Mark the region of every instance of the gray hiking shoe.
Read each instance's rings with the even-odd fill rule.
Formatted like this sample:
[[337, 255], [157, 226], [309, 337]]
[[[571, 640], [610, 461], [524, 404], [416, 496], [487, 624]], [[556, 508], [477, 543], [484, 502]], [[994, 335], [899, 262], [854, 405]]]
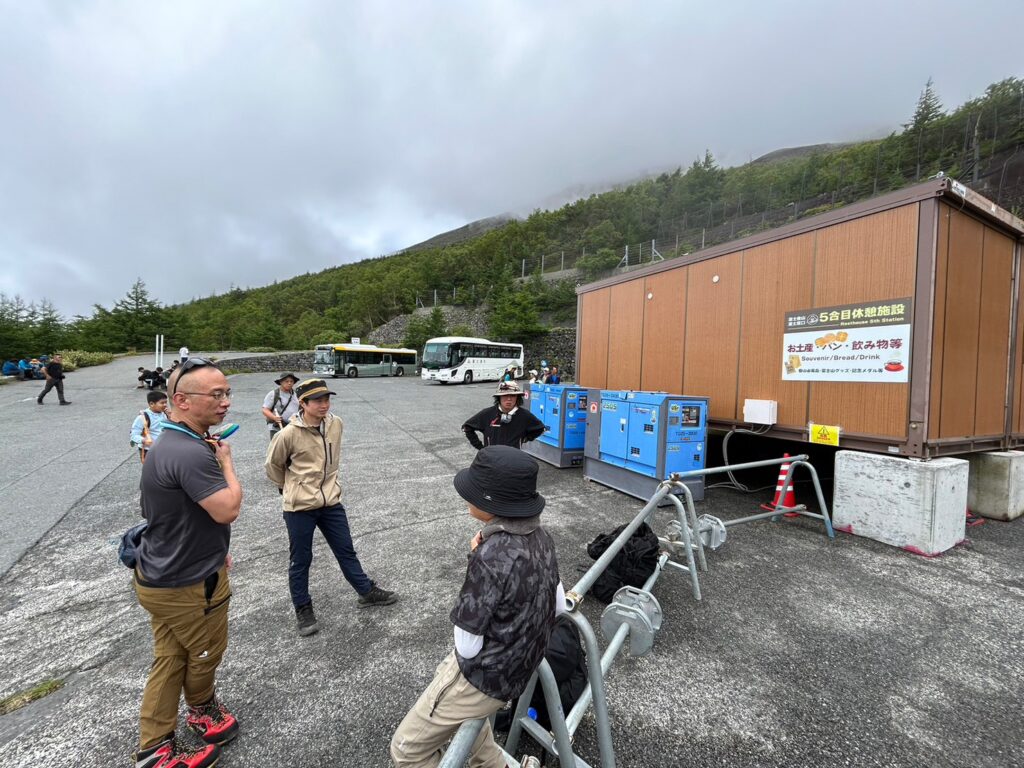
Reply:
[[397, 601], [397, 595], [392, 591], [388, 591], [381, 588], [374, 583], [371, 590], [358, 598], [358, 607], [362, 608], [366, 607], [391, 605]]
[[312, 603], [310, 603], [296, 608], [297, 627], [298, 633], [302, 636], [308, 636], [317, 632], [319, 628]]

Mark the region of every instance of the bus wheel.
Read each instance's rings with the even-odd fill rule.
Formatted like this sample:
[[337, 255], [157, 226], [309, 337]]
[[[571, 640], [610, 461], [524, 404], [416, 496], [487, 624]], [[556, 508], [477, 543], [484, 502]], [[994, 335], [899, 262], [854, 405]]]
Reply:
[[395, 375], [399, 377], [404, 376], [404, 368], [400, 367], [396, 369]]
[[358, 375], [358, 371], [356, 367], [352, 367], [348, 369], [347, 376], [350, 378], [356, 378]]
[[469, 384], [473, 383], [473, 375], [472, 371], [467, 371], [464, 376], [464, 383]]

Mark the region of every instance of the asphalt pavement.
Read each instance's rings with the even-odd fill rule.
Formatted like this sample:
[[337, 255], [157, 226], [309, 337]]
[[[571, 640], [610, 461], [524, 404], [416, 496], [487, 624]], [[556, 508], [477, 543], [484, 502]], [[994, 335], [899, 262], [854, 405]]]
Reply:
[[[811, 519], [734, 526], [700, 578], [705, 599], [694, 601], [686, 574], [670, 568], [653, 589], [664, 610], [664, 623], [649, 656], [618, 659], [609, 676], [608, 693], [617, 766], [1012, 766], [1024, 764], [1020, 710], [1024, 672], [1024, 578], [1021, 570], [1024, 523], [988, 523], [968, 529], [969, 541], [933, 560], [842, 533], [831, 543]], [[249, 373], [230, 377], [235, 396], [228, 419], [242, 425], [231, 440], [246, 498], [231, 541], [234, 558], [230, 645], [219, 672], [219, 694], [241, 720], [241, 735], [225, 749], [219, 766], [386, 766], [389, 737], [453, 643], [448, 614], [464, 575], [466, 550], [476, 527], [451, 485], [453, 473], [470, 463], [474, 453], [458, 429], [463, 419], [488, 403], [493, 384], [433, 386], [415, 378], [336, 380], [334, 408], [345, 420], [341, 481], [357, 548], [367, 573], [401, 597], [395, 606], [361, 611], [324, 542], [318, 538], [310, 582], [322, 631], [308, 639], [297, 636], [287, 588], [287, 543], [278, 494], [261, 469], [268, 439], [258, 407], [274, 376]], [[116, 537], [138, 518], [139, 461], [127, 444], [129, 422], [144, 404], [144, 392], [133, 387], [138, 358], [68, 374], [69, 409], [34, 404], [35, 384], [0, 386], [3, 575], [0, 585], [0, 698], [56, 676], [67, 682], [62, 690], [0, 719], [0, 766], [125, 766], [136, 743], [138, 708], [150, 658], [148, 616], [135, 602], [128, 571], [116, 561]], [[590, 562], [584, 549], [591, 539], [633, 518], [643, 503], [582, 479], [580, 470], [541, 467], [540, 490], [549, 500], [543, 517], [557, 544], [563, 583], [572, 586]], [[697, 510], [727, 518], [751, 514], [765, 497], [714, 488]], [[592, 715], [578, 730], [574, 747], [592, 765], [600, 765]], [[603, 606], [588, 598], [581, 610], [598, 627]], [[656, 530], [669, 518], [658, 511]]]

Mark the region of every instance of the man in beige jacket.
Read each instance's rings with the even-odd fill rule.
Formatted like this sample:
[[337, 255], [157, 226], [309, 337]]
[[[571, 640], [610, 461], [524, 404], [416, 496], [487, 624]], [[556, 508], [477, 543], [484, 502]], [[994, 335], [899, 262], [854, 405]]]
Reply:
[[334, 394], [322, 379], [309, 379], [295, 386], [294, 391], [299, 400], [299, 412], [270, 444], [265, 463], [266, 474], [283, 493], [283, 516], [288, 531], [290, 552], [289, 587], [296, 612], [298, 632], [305, 637], [319, 630], [308, 588], [314, 530], [319, 528], [337, 559], [343, 575], [359, 595], [357, 607], [389, 605], [397, 600], [395, 593], [380, 588], [365, 574], [355, 552], [344, 507], [341, 503], [341, 490], [338, 473], [343, 426], [341, 419], [330, 412], [330, 397]]

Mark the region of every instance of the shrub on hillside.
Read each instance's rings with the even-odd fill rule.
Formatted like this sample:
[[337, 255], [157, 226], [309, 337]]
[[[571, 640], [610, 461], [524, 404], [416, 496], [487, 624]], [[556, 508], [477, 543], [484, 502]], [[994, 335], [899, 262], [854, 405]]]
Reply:
[[604, 248], [594, 253], [579, 257], [576, 262], [576, 268], [586, 281], [593, 281], [616, 267], [621, 259], [618, 253], [609, 248]]
[[65, 371], [73, 371], [79, 368], [107, 364], [113, 360], [113, 354], [105, 352], [92, 352], [77, 350], [62, 350], [58, 353], [61, 354], [63, 359], [63, 367]]

